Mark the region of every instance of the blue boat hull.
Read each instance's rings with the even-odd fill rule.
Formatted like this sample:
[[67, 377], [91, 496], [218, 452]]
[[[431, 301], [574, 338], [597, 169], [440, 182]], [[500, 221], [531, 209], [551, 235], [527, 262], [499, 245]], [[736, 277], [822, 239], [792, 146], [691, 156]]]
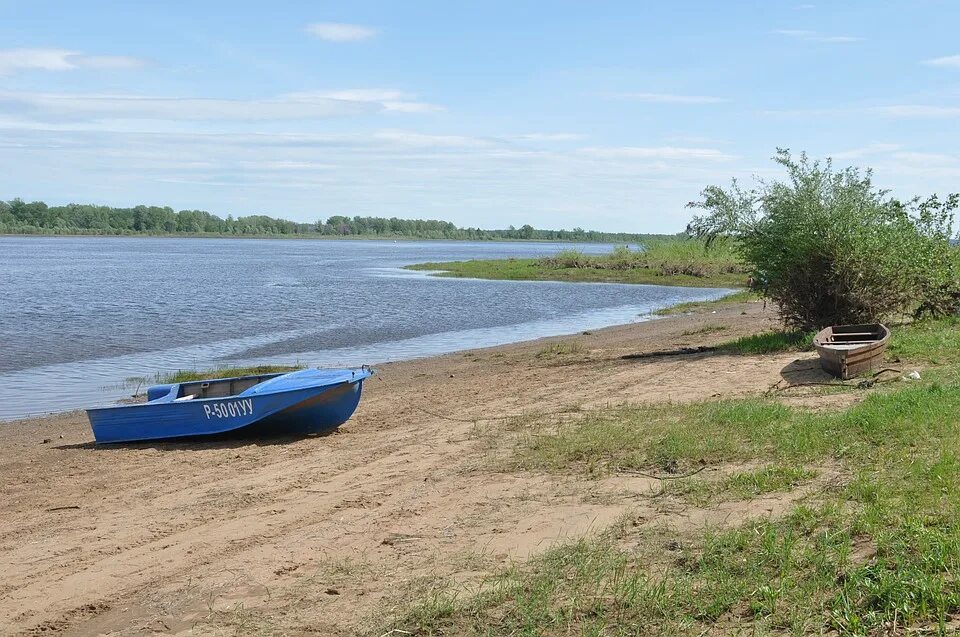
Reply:
[[[362, 392], [363, 380], [371, 374], [367, 371], [352, 372], [353, 376], [324, 384], [310, 383], [309, 372], [316, 370], [305, 370], [279, 377], [245, 392], [232, 396], [194, 400], [176, 400], [179, 384], [152, 388], [153, 395], [166, 390], [163, 396], [143, 404], [118, 406], [87, 410], [96, 443], [114, 443], [222, 434], [269, 436], [300, 435], [322, 433], [335, 429], [351, 417], [358, 405]], [[308, 374], [306, 380], [296, 375]]]
[[255, 434], [300, 435], [323, 433], [339, 427], [351, 417], [358, 405], [362, 392], [362, 381], [331, 388], [320, 394], [303, 402], [283, 410], [245, 428], [245, 433]]

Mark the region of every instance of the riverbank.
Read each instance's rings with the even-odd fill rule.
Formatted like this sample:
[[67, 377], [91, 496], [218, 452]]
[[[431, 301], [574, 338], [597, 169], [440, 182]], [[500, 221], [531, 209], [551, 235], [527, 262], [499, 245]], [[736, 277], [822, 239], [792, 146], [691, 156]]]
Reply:
[[740, 288], [748, 285], [748, 268], [742, 263], [734, 245], [729, 242], [719, 241], [708, 247], [704, 242], [694, 239], [673, 238], [668, 240], [651, 240], [634, 250], [622, 245], [607, 254], [587, 255], [575, 250], [565, 249], [553, 255], [542, 255], [535, 258], [479, 259], [464, 261], [424, 263], [407, 266], [410, 270], [430, 272], [437, 276], [501, 280], [524, 280], [646, 284], [696, 287]]
[[[953, 332], [911, 332], [894, 347], [898, 368], [920, 369], [925, 381], [828, 388], [813, 353], [793, 351], [756, 356], [708, 348], [775, 329], [775, 312], [758, 302], [727, 302], [660, 319], [569, 336], [385, 365], [367, 385], [357, 415], [334, 435], [304, 439], [151, 443], [95, 449], [82, 412], [7, 424], [0, 459], [0, 633], [6, 634], [279, 634], [382, 635], [395, 628], [414, 634], [516, 633], [531, 627], [552, 634], [619, 622], [696, 634], [778, 626], [832, 627], [836, 611], [859, 620], [900, 601], [895, 591], [941, 592], [948, 610], [952, 586], [934, 560], [910, 561], [908, 530], [930, 541], [949, 541], [957, 472], [943, 464], [955, 450], [956, 380], [936, 372], [936, 365], [957, 364]], [[913, 588], [890, 589], [874, 611], [859, 587], [870, 576], [913, 578]], [[912, 413], [926, 404], [923, 392], [934, 392], [940, 418], [928, 412], [923, 426], [913, 424]], [[652, 596], [663, 572], [671, 583], [659, 608]], [[848, 606], [831, 611], [830, 596], [847, 590]], [[885, 570], [887, 555], [901, 559], [901, 570]], [[788, 558], [790, 566], [780, 580], [775, 560]], [[939, 342], [935, 361], [921, 353]], [[911, 453], [904, 457], [899, 441], [909, 438]], [[919, 517], [939, 506], [939, 518]], [[905, 391], [910, 400], [889, 404]]]
[[592, 267], [555, 267], [543, 264], [540, 258], [488, 260], [484, 259], [456, 262], [426, 263], [405, 266], [409, 270], [429, 272], [442, 277], [467, 278], [498, 280], [519, 280], [641, 284], [698, 287], [736, 288], [747, 286], [747, 277], [742, 274], [727, 273], [707, 276], [694, 276], [682, 274], [670, 274], [656, 268], [634, 268], [618, 270]]

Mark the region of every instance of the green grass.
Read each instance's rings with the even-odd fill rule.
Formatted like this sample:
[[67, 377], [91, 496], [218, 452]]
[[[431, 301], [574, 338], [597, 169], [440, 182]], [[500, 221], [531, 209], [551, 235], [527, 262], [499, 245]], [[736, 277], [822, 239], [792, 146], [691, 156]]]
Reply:
[[888, 353], [891, 357], [937, 365], [954, 365], [960, 363], [960, 317], [953, 317], [942, 320], [921, 322], [905, 326], [893, 327]]
[[[842, 464], [849, 475], [847, 483], [793, 508], [785, 518], [753, 520], [731, 530], [713, 529], [687, 538], [683, 554], [663, 565], [662, 550], [646, 553], [642, 533], [596, 538], [559, 547], [525, 565], [511, 568], [489, 579], [478, 594], [439, 592], [435, 598], [410, 608], [395, 625], [418, 634], [497, 635], [587, 635], [700, 634], [709, 628], [799, 634], [835, 630], [849, 634], [873, 634], [892, 623], [935, 628], [960, 609], [960, 586], [953, 576], [960, 568], [960, 438], [955, 427], [960, 408], [960, 385], [911, 387], [887, 394], [875, 394], [849, 410], [833, 414], [816, 414], [754, 401], [727, 402], [716, 409], [701, 405], [678, 409], [671, 427], [639, 432], [652, 420], [663, 423], [663, 413], [610, 411], [565, 428], [520, 451], [528, 466], [560, 472], [591, 466], [635, 466], [655, 470], [666, 459], [683, 464], [773, 458], [784, 464], [723, 481], [718, 488], [742, 497], [791, 488], [814, 475], [803, 464], [831, 459]], [[853, 555], [857, 546], [875, 547], [866, 556]], [[547, 438], [564, 439], [564, 443], [541, 444]], [[594, 429], [590, 437], [577, 430]]]
[[712, 301], [684, 302], [657, 311], [654, 313], [661, 316], [665, 316], [689, 313], [700, 313], [708, 311], [712, 311], [724, 306], [757, 301], [761, 298], [756, 293], [749, 290], [741, 290]]
[[693, 477], [663, 481], [662, 494], [680, 497], [699, 507], [704, 507], [724, 501], [739, 500], [746, 500], [773, 493], [789, 491], [809, 481], [818, 475], [818, 471], [798, 464], [773, 463], [754, 470], [741, 471], [722, 479], [713, 480], [700, 477], [700, 473]]
[[[960, 364], [960, 317], [950, 317], [936, 321], [925, 321], [907, 325], [895, 326], [892, 332], [892, 338], [888, 350], [888, 357], [895, 359], [903, 359], [935, 365]], [[752, 355], [787, 352], [810, 351], [815, 332], [789, 331], [773, 331], [743, 337], [721, 345], [721, 350], [742, 355]], [[707, 326], [702, 330], [683, 333], [687, 335], [706, 333]]]
[[773, 331], [755, 335], [745, 336], [719, 346], [722, 351], [743, 355], [754, 355], [774, 353], [804, 351], [812, 348], [813, 333], [790, 331]]
[[801, 466], [773, 464], [754, 471], [741, 472], [730, 477], [720, 483], [719, 489], [720, 493], [727, 492], [737, 499], [747, 499], [768, 493], [787, 490], [811, 479], [817, 475], [816, 471]]
[[759, 468], [708, 480], [709, 471], [665, 487], [664, 494], [711, 503], [793, 490], [815, 478], [819, 467], [833, 466], [841, 475], [790, 506], [784, 516], [755, 518], [729, 526], [679, 531], [627, 523], [588, 539], [561, 544], [525, 564], [516, 564], [490, 576], [478, 589], [437, 588], [430, 596], [403, 607], [390, 625], [417, 635], [567, 635], [838, 634], [861, 635], [904, 634], [911, 630], [943, 635], [960, 607], [960, 377], [956, 319], [905, 326], [894, 331], [895, 350], [904, 358], [945, 361], [934, 382], [899, 383], [869, 394], [860, 402], [844, 410], [812, 412], [760, 398], [681, 405], [614, 408], [585, 413], [575, 418], [527, 420], [511, 451], [513, 468], [546, 473], [604, 475], [623, 470], [681, 474], [699, 466], [718, 467], [735, 463], [758, 463]]
[[440, 276], [508, 280], [550, 280], [580, 282], [610, 282], [705, 287], [741, 287], [747, 284], [746, 270], [735, 253], [732, 244], [721, 243], [707, 250], [702, 242], [690, 239], [670, 239], [647, 242], [642, 250], [630, 250], [623, 246], [606, 255], [586, 255], [574, 249], [565, 249], [550, 257], [520, 259], [478, 260], [410, 265], [407, 269], [434, 271]]
[[696, 329], [688, 330], [681, 333], [682, 336], [697, 336], [714, 334], [728, 330], [729, 326], [717, 325], [710, 325], [708, 324]]
[[583, 345], [577, 341], [560, 341], [551, 343], [539, 351], [536, 355], [537, 358], [544, 359], [548, 359], [582, 353], [584, 349]]
[[246, 367], [223, 367], [205, 370], [179, 370], [173, 373], [162, 375], [158, 375], [157, 382], [164, 384], [181, 383], [207, 379], [223, 378], [258, 375], [296, 371], [305, 367], [301, 365], [262, 365]]

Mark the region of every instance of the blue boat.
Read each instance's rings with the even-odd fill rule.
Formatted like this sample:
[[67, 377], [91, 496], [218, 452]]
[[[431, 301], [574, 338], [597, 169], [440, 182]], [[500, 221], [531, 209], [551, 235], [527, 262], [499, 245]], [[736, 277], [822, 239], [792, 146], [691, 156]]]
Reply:
[[334, 429], [349, 419], [359, 403], [363, 382], [373, 371], [365, 367], [360, 369], [307, 369], [281, 374], [270, 374], [205, 380], [153, 386], [148, 389], [146, 403], [88, 409], [87, 413], [97, 443], [113, 443], [232, 433], [271, 436], [320, 433]]

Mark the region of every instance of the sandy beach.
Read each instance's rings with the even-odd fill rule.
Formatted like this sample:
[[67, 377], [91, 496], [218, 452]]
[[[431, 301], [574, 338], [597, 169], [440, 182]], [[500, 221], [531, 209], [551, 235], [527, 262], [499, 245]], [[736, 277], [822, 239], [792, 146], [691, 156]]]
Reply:
[[[655, 499], [657, 481], [639, 475], [592, 479], [510, 470], [494, 460], [501, 440], [498, 428], [512, 416], [582, 410], [614, 404], [683, 401], [761, 394], [779, 381], [818, 377], [814, 353], [735, 357], [711, 352], [628, 358], [623, 356], [713, 344], [773, 327], [775, 314], [756, 301], [575, 335], [379, 366], [353, 419], [332, 435], [292, 440], [153, 443], [95, 448], [84, 413], [76, 412], [4, 424], [0, 460], [0, 633], [5, 635], [276, 634], [383, 634], [392, 610], [406, 597], [436, 581], [470, 582], [490, 570], [541, 551], [559, 541], [604, 529], [628, 512], [636, 524], [697, 528], [780, 511], [803, 491], [697, 509], [668, 497]], [[554, 342], [576, 343], [570, 355], [551, 356], [544, 351]]]

